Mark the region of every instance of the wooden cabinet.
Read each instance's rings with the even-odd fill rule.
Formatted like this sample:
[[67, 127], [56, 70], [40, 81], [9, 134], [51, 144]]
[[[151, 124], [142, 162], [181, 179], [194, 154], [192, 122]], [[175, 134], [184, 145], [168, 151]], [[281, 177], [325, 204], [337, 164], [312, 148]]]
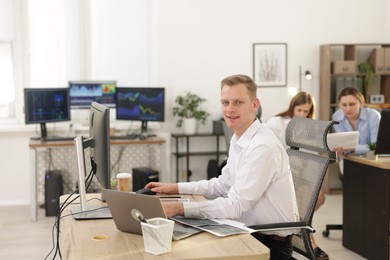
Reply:
[[[374, 43], [372, 44], [328, 44], [320, 46], [320, 89], [319, 112], [319, 118], [323, 120], [329, 120], [337, 107], [337, 94], [339, 90], [346, 86], [354, 86], [358, 87], [359, 81], [366, 76], [360, 73], [357, 68], [358, 64], [365, 62], [370, 62], [374, 71], [374, 77], [372, 87], [367, 91], [366, 100], [367, 105], [371, 107], [382, 108], [390, 108], [390, 43]], [[369, 104], [369, 95], [384, 94], [384, 104]]]

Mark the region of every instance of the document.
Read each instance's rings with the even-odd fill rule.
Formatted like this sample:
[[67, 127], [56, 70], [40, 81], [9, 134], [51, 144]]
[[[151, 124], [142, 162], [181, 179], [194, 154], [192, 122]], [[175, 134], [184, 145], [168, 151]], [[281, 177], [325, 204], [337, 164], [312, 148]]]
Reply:
[[328, 147], [332, 150], [335, 148], [352, 149], [356, 148], [358, 145], [359, 135], [359, 131], [352, 131], [348, 132], [330, 133], [327, 135], [327, 139]]
[[250, 233], [255, 230], [248, 228], [242, 223], [235, 221], [229, 220], [215, 219], [211, 220], [211, 219], [188, 218], [181, 216], [176, 216], [171, 219], [180, 223], [186, 225], [208, 232], [219, 237], [223, 237], [231, 235]]

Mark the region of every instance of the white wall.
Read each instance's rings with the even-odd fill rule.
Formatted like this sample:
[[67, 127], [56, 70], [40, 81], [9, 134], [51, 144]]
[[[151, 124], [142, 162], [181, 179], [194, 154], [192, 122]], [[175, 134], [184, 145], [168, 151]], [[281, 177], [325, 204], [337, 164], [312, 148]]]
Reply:
[[[319, 45], [329, 43], [382, 42], [389, 41], [389, 23], [385, 24], [388, 13], [386, 6], [387, 1], [381, 0], [367, 2], [350, 0], [344, 1], [317, 1], [303, 0], [299, 1], [279, 0], [274, 1], [256, 0], [205, 0], [191, 1], [169, 0], [164, 1], [152, 0], [150, 8], [151, 82], [169, 86], [171, 91], [170, 100], [171, 105], [175, 95], [185, 90], [193, 90], [208, 98], [207, 107], [216, 119], [220, 114], [218, 105], [219, 83], [222, 78], [231, 74], [241, 73], [252, 75], [252, 43], [286, 42], [288, 46], [288, 85], [297, 87], [299, 80], [299, 64], [305, 70], [310, 70], [314, 77], [312, 81], [303, 81], [303, 90], [311, 91], [319, 101]], [[268, 118], [286, 108], [290, 98], [285, 88], [260, 88], [258, 94], [263, 104], [264, 119]]]
[[[319, 45], [329, 43], [355, 43], [390, 42], [390, 5], [388, 0], [357, 1], [353, 0], [335, 1], [315, 1], [303, 0], [299, 1], [279, 0], [272, 1], [258, 0], [168, 0], [131, 1], [121, 0], [113, 1], [99, 0], [94, 2], [91, 20], [79, 21], [77, 17], [70, 23], [65, 23], [68, 29], [65, 37], [66, 47], [64, 80], [79, 79], [86, 75], [107, 79], [117, 78], [119, 85], [140, 85], [165, 86], [167, 93], [167, 122], [162, 125], [162, 131], [178, 132], [169, 113], [176, 95], [188, 90], [195, 92], [207, 98], [205, 108], [212, 113], [212, 119], [220, 118], [219, 97], [219, 81], [227, 75], [240, 73], [252, 75], [252, 43], [263, 43], [284, 42], [288, 44], [288, 85], [297, 87], [299, 80], [298, 69], [300, 64], [304, 70], [310, 70], [314, 76], [312, 81], [303, 81], [303, 90], [312, 92], [319, 103]], [[0, 132], [0, 171], [2, 180], [0, 184], [0, 203], [24, 201], [29, 200], [28, 153], [27, 139], [31, 131], [21, 134], [9, 133], [4, 128]], [[277, 88], [259, 88], [259, 96], [263, 106], [263, 120], [286, 108], [290, 99], [286, 86]], [[0, 40], [13, 37], [13, 18], [8, 15], [0, 15]], [[95, 29], [83, 40], [92, 42], [93, 50], [87, 50], [73, 40], [84, 35], [79, 24], [88, 25], [88, 21], [92, 21]], [[0, 10], [6, 14], [12, 13], [13, 0], [0, 0]], [[85, 56], [87, 51], [92, 51], [94, 64], [83, 64], [78, 57]], [[195, 179], [204, 176], [205, 161], [197, 161], [195, 167], [199, 169]], [[68, 12], [80, 8], [79, 1], [70, 1], [65, 7]], [[211, 131], [211, 120], [200, 131]], [[7, 184], [21, 181], [18, 190]], [[98, 16], [99, 20], [93, 14], [104, 12], [108, 16]], [[65, 10], [64, 19], [71, 16]], [[198, 146], [206, 145], [200, 141]], [[88, 72], [90, 66], [95, 68]]]

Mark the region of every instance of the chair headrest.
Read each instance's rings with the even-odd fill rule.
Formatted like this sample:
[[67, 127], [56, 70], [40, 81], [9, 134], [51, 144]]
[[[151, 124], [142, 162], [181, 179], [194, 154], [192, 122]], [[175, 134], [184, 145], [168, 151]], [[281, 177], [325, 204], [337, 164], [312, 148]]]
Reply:
[[292, 148], [290, 149], [304, 149], [313, 151], [321, 153], [326, 153], [329, 155], [335, 154], [329, 148], [327, 142], [327, 135], [332, 127], [332, 125], [337, 122], [331, 121], [316, 120], [312, 119], [299, 117], [293, 117], [289, 123], [286, 130], [286, 144]]

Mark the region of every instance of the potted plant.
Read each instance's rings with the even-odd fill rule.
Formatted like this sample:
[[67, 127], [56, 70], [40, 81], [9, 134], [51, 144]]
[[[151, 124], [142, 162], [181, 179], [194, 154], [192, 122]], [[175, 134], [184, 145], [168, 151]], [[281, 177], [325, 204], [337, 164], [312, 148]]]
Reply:
[[363, 95], [367, 100], [369, 92], [369, 91], [372, 87], [373, 83], [374, 85], [375, 74], [370, 63], [366, 62], [365, 62], [358, 64], [359, 78], [359, 89]]
[[198, 121], [204, 125], [206, 120], [210, 114], [200, 108], [201, 103], [205, 102], [207, 99], [202, 98], [196, 94], [190, 92], [186, 92], [184, 96], [180, 95], [176, 97], [175, 101], [176, 105], [172, 109], [172, 115], [178, 117], [177, 126], [180, 127], [184, 124], [184, 132], [187, 134], [195, 134]]
[[377, 156], [375, 153], [376, 146], [376, 142], [368, 142], [368, 145], [367, 143], [369, 150], [366, 154], [366, 158], [370, 160], [376, 160]]

